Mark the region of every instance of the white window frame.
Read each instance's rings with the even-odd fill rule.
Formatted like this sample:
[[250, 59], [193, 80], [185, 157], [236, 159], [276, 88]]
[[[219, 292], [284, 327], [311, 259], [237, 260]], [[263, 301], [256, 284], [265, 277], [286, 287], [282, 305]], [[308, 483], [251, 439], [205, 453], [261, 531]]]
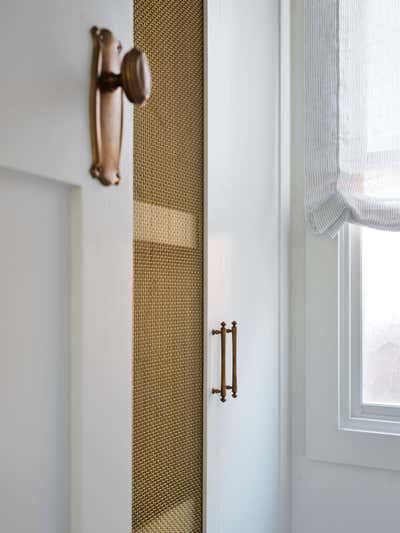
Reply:
[[361, 227], [346, 225], [341, 232], [339, 239], [339, 348], [339, 428], [357, 431], [366, 431], [400, 436], [400, 406], [372, 403], [364, 403], [362, 397], [363, 361], [363, 352], [362, 279], [361, 256]]
[[[361, 406], [360, 384], [358, 388], [354, 376], [360, 376], [361, 349], [356, 349], [361, 340], [354, 335], [351, 343], [351, 327], [360, 322], [361, 301], [355, 302], [357, 284], [356, 253], [357, 240], [353, 239], [352, 249], [347, 228], [343, 230], [339, 238], [332, 240], [316, 236], [307, 227], [305, 238], [305, 301], [306, 397], [306, 454], [310, 459], [331, 462], [396, 470], [400, 470], [400, 457], [399, 422], [387, 406], [382, 413], [382, 406]], [[353, 269], [351, 272], [351, 251], [353, 255]], [[349, 291], [353, 283], [353, 293]]]

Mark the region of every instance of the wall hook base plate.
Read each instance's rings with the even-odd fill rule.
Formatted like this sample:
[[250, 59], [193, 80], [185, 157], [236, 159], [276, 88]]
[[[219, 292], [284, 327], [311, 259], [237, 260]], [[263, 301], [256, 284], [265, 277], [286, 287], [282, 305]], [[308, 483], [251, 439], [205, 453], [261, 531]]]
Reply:
[[92, 156], [92, 164], [90, 170], [91, 175], [96, 178], [104, 185], [117, 185], [120, 181], [119, 164], [121, 151], [123, 119], [123, 89], [119, 86], [108, 87], [100, 81], [106, 79], [111, 75], [118, 78], [121, 72], [122, 52], [122, 45], [109, 30], [93, 27], [91, 31], [93, 42], [89, 103]]

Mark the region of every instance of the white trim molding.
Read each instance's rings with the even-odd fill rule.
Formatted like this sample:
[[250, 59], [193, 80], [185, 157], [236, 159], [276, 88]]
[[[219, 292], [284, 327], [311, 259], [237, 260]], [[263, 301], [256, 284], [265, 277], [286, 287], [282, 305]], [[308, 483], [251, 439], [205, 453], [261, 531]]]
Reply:
[[290, 407], [289, 334], [289, 288], [290, 266], [290, 190], [291, 162], [291, 22], [291, 0], [281, 0], [280, 5], [280, 137], [279, 148], [280, 152], [279, 175], [279, 246], [280, 250], [279, 263], [279, 320], [280, 384], [279, 397], [280, 407], [279, 411], [280, 421], [280, 446], [279, 533], [289, 533], [291, 529], [291, 450]]

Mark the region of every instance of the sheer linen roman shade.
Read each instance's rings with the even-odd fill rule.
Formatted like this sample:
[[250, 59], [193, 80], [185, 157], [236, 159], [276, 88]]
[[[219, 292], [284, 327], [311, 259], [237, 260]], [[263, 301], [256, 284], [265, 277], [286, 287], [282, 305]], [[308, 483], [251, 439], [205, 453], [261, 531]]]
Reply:
[[395, 231], [400, 231], [400, 0], [305, 0], [305, 119], [306, 155], [305, 159], [306, 181], [305, 203], [306, 217], [315, 232], [334, 237], [346, 221], [366, 226]]

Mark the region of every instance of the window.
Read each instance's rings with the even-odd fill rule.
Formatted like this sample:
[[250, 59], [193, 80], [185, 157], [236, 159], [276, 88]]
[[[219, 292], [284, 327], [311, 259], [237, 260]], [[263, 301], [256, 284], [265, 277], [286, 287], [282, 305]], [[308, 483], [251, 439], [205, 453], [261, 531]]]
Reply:
[[[343, 229], [340, 238], [339, 264], [340, 300], [339, 306], [340, 324], [340, 398], [340, 427], [365, 431], [400, 434], [400, 233], [376, 230], [364, 227], [348, 226]], [[354, 83], [348, 103], [352, 117], [344, 113], [342, 130], [351, 127], [353, 141], [358, 140], [360, 153], [356, 159], [358, 165], [353, 169], [354, 146], [346, 152], [346, 142], [343, 146], [344, 160], [348, 160], [349, 171], [361, 175], [358, 193], [370, 198], [380, 199], [384, 203], [400, 197], [400, 104], [396, 96], [400, 81], [400, 68], [395, 56], [399, 44], [398, 21], [399, 5], [391, 1], [383, 10], [378, 0], [369, 0], [361, 4], [354, 2], [349, 6], [342, 4], [345, 15], [342, 21], [349, 21], [349, 27], [344, 26], [343, 33], [349, 41], [343, 47], [357, 48], [356, 53], [345, 53], [341, 73], [348, 83]], [[356, 87], [360, 80], [364, 81], [359, 100], [355, 104]], [[353, 24], [357, 15], [361, 17], [362, 25]], [[363, 169], [358, 168], [361, 160]]]
[[[329, 240], [316, 236], [309, 230], [305, 236], [305, 306], [304, 311], [306, 374], [306, 454], [310, 459], [396, 470], [400, 470], [400, 413], [399, 388], [396, 380], [400, 372], [400, 345], [398, 333], [400, 322], [396, 304], [400, 297], [400, 234], [362, 228], [354, 225], [345, 225], [337, 239]], [[385, 301], [389, 301], [382, 314], [377, 310]]]
[[[305, 379], [306, 409], [306, 454], [310, 459], [400, 470], [400, 234], [344, 224], [336, 240], [328, 240], [315, 236], [309, 228], [305, 236], [305, 300], [304, 315], [306, 367]], [[317, 2], [310, 0], [308, 15], [305, 20], [306, 56], [311, 64], [305, 72], [307, 94], [311, 104], [304, 110], [309, 126], [304, 137], [307, 182], [316, 194], [308, 194], [314, 231], [335, 235], [346, 219], [377, 227], [399, 229], [400, 169], [400, 101], [397, 96], [400, 85], [400, 64], [395, 57], [400, 41], [400, 8], [398, 0], [382, 1]], [[316, 77], [314, 67], [319, 69]]]
[[400, 234], [363, 228], [360, 230], [361, 278], [362, 344], [361, 378], [362, 382], [362, 404], [400, 406]]
[[400, 234], [348, 225], [340, 235], [339, 268], [340, 304], [339, 308], [340, 368], [339, 386], [340, 392], [339, 400], [340, 412], [339, 427], [346, 429], [394, 434], [400, 434], [400, 256]]

